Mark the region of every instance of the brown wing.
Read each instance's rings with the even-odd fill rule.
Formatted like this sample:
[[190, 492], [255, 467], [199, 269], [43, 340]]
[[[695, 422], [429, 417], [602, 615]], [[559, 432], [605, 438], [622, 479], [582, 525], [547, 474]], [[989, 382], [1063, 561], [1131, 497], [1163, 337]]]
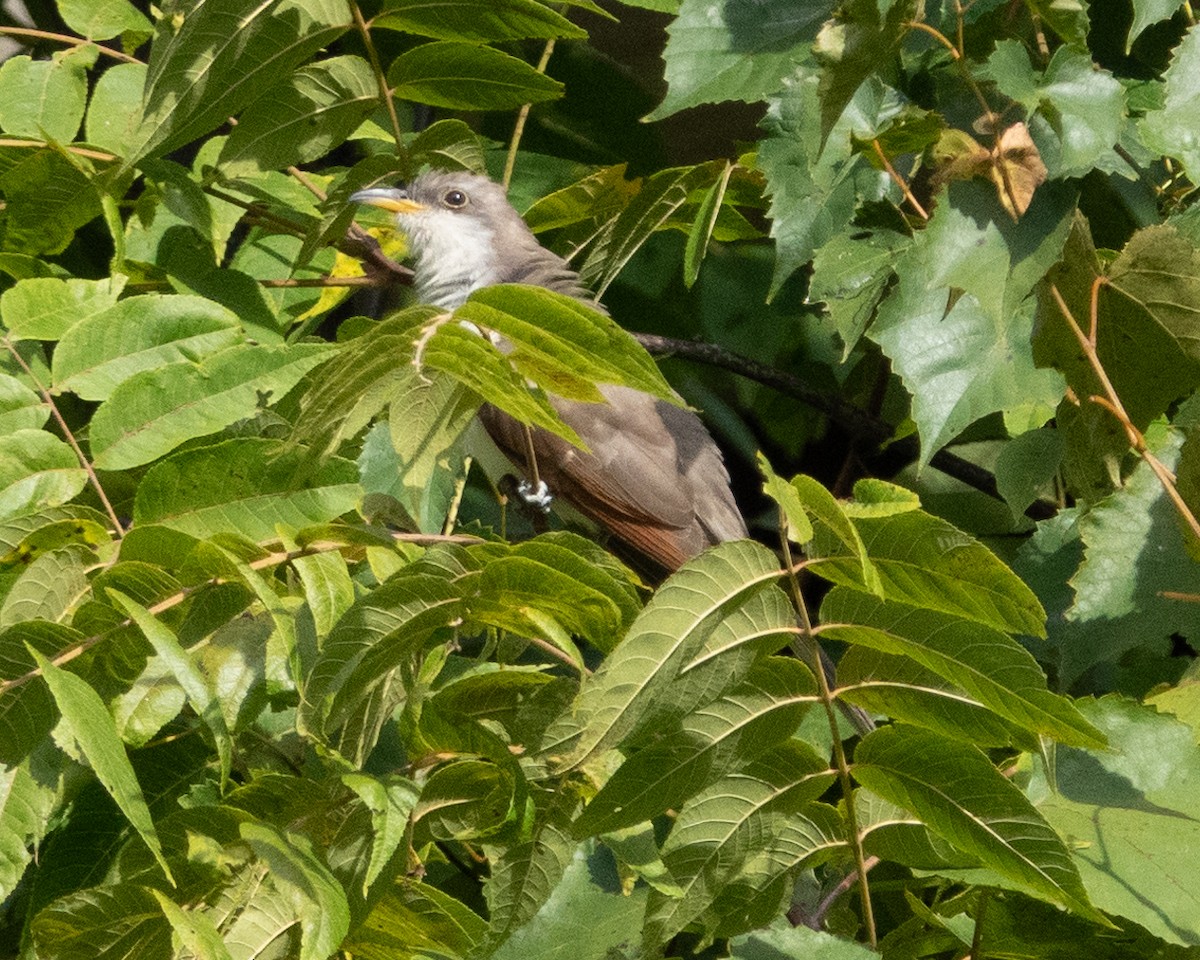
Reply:
[[[556, 410], [590, 448], [587, 453], [544, 431], [533, 430], [533, 443], [539, 474], [554, 495], [609, 532], [613, 537], [665, 570], [673, 570], [711, 544], [747, 535], [745, 525], [731, 494], [728, 475], [719, 451], [696, 414], [627, 387], [602, 387], [608, 404], [589, 404], [555, 399]], [[495, 442], [520, 469], [526, 470], [524, 427], [495, 408], [485, 407], [479, 416]]]

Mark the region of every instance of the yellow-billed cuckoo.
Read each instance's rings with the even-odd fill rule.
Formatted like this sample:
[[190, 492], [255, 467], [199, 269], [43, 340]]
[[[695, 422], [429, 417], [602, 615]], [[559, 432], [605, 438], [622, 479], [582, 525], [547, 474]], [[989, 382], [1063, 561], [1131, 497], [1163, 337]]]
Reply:
[[[672, 571], [710, 545], [747, 536], [746, 526], [734, 500], [720, 451], [695, 413], [631, 388], [603, 384], [600, 389], [608, 403], [587, 403], [551, 398], [557, 413], [589, 447], [586, 453], [551, 433], [536, 428], [531, 431], [537, 474], [550, 493], [602, 528], [625, 547], [665, 571]], [[603, 311], [565, 260], [542, 246], [507, 199], [501, 186], [479, 175], [460, 172], [432, 172], [416, 177], [406, 189], [366, 189], [350, 199], [391, 211], [408, 238], [415, 257], [415, 290], [419, 301], [452, 310], [462, 304], [473, 291], [497, 283], [526, 283], [573, 296]], [[528, 470], [525, 426], [488, 404], [480, 410], [480, 419], [496, 444], [521, 471]]]
[[[550, 398], [557, 412], [587, 445], [589, 453], [546, 431], [534, 427], [528, 443], [524, 425], [488, 404], [478, 414], [494, 443], [523, 471], [531, 445], [538, 473], [550, 496], [561, 500], [615, 538], [621, 546], [669, 573], [711, 545], [748, 536], [720, 451], [695, 413], [636, 390], [620, 386], [600, 385], [607, 403], [587, 403]], [[419, 301], [448, 309], [459, 307], [473, 291], [497, 283], [526, 283], [578, 298], [603, 311], [565, 260], [541, 246], [497, 183], [467, 172], [434, 172], [418, 175], [406, 189], [376, 188], [356, 192], [350, 200], [390, 210], [409, 239], [415, 259], [415, 289]], [[838, 704], [862, 733], [874, 727], [867, 713], [840, 700]], [[832, 662], [818, 647], [825, 673], [833, 680]]]

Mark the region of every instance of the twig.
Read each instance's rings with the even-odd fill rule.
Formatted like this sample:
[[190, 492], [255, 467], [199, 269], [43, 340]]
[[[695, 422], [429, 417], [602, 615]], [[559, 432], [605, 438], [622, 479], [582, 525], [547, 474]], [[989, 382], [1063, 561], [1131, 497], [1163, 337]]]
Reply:
[[[521, 106], [518, 112], [508, 150], [501, 182], [505, 189], [509, 187], [516, 160], [519, 143], [531, 109], [532, 104], [527, 102]], [[546, 43], [536, 69], [539, 74], [544, 74], [550, 58], [555, 47], [555, 38], [549, 38]]]
[[16, 27], [0, 27], [0, 35], [8, 35], [48, 40], [63, 43], [74, 46], [82, 46], [89, 45], [94, 46], [104, 55], [129, 63], [143, 63], [135, 57], [125, 53], [82, 38], [30, 28]]
[[1109, 411], [1122, 426], [1132, 447], [1156, 475], [1168, 497], [1195, 537], [1200, 541], [1200, 522], [1178, 492], [1174, 475], [1148, 448], [1143, 434], [1131, 421], [1098, 355], [1097, 349], [1099, 289], [1109, 284], [1106, 277], [1097, 276], [1091, 286], [1089, 333], [1085, 335], [1055, 284], [1050, 284], [1050, 291], [1063, 316], [1082, 349], [1104, 392], [1105, 396], [1090, 396], [1089, 400]]
[[[888, 425], [838, 398], [814, 390], [798, 377], [712, 344], [671, 338], [650, 334], [634, 333], [635, 337], [649, 353], [657, 355], [670, 354], [721, 368], [755, 381], [796, 399], [822, 413], [857, 437], [875, 444], [882, 444], [891, 439], [892, 430]], [[950, 476], [998, 500], [1002, 500], [993, 475], [986, 470], [942, 448], [931, 457], [930, 465]], [[888, 449], [897, 456], [912, 460], [919, 456], [919, 441], [914, 437], [905, 437], [891, 444]], [[1037, 501], [1025, 513], [1032, 519], [1046, 519], [1054, 514], [1054, 505]]]
[[4, 344], [23, 371], [31, 380], [44, 401], [48, 406], [61, 431], [86, 473], [113, 526], [115, 535], [119, 540], [124, 534], [124, 528], [116, 512], [107, 496], [91, 463], [79, 445], [72, 431], [66, 422], [48, 389], [43, 385], [26, 362], [8, 336], [4, 335]]
[[878, 139], [876, 137], [872, 142], [874, 149], [886, 172], [898, 186], [906, 200], [910, 203], [921, 219], [925, 221], [929, 221], [929, 214], [912, 193], [907, 183], [894, 168], [886, 156]]
[[389, 282], [383, 278], [368, 276], [352, 276], [340, 278], [329, 277], [307, 278], [259, 279], [259, 285], [270, 288], [302, 288], [306, 287], [321, 288], [348, 287], [369, 287], [382, 286]]
[[[275, 552], [246, 564], [251, 570], [260, 570], [305, 557], [345, 549], [354, 549], [357, 545], [331, 541], [318, 541], [294, 550]], [[123, 629], [133, 624], [132, 618], [128, 618], [108, 630], [81, 640], [49, 660], [56, 666], [62, 666], [79, 656], [103, 640], [113, 631]], [[392, 532], [392, 540], [421, 544], [453, 543], [470, 544], [482, 542], [481, 538], [468, 535], [446, 535]], [[215, 577], [201, 583], [187, 587], [147, 608], [152, 615], [157, 615], [176, 606], [198, 590], [228, 582], [225, 578]], [[40, 676], [40, 669], [34, 669], [21, 676], [0, 682], [0, 696]]]
[[403, 136], [394, 102], [367, 24], [357, 3], [353, 1], [350, 5], [356, 26], [363, 41], [374, 76], [375, 76], [380, 96], [388, 112], [398, 155], [404, 155]]
[[288, 166], [287, 172], [319, 200], [323, 202], [327, 199], [327, 193], [316, 184], [301, 170], [295, 166]]
[[781, 508], [780, 513], [780, 541], [794, 607], [799, 617], [801, 654], [807, 651], [812, 654], [812, 669], [831, 733], [835, 763], [845, 804], [849, 843], [854, 857], [864, 921], [870, 947], [873, 951], [877, 945], [877, 934], [868, 882], [866, 857], [858, 824], [855, 796], [844, 745], [839, 732], [834, 698], [819, 655], [819, 644], [813, 632], [813, 627], [799, 583]]
[[[105, 152], [72, 145], [58, 145], [58, 148], [77, 155], [92, 159], [108, 162], [119, 160], [117, 156]], [[57, 146], [41, 140], [14, 138], [0, 138], [0, 147], [35, 148], [49, 148]]]
[[[833, 905], [859, 878], [857, 872], [850, 872], [823, 898], [814, 910], [811, 915], [802, 915], [794, 917], [789, 913], [789, 919], [793, 924], [802, 923], [812, 929], [817, 930], [822, 929], [824, 918]], [[881, 861], [878, 856], [869, 856], [865, 863], [868, 871]]]

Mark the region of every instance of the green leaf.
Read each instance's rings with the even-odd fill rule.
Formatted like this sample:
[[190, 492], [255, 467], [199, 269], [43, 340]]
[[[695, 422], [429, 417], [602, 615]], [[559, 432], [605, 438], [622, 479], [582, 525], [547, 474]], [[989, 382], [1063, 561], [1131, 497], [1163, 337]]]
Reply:
[[582, 837], [613, 831], [648, 820], [669, 809], [681, 807], [686, 800], [752, 756], [791, 736], [815, 698], [816, 688], [811, 674], [797, 659], [773, 657], [758, 663], [745, 682], [684, 718], [678, 729], [661, 731], [661, 739], [628, 757], [590, 802], [573, 826], [574, 835]]
[[253, 415], [264, 395], [282, 396], [308, 371], [328, 356], [328, 347], [316, 344], [301, 344], [285, 347], [234, 346], [197, 364], [182, 361], [138, 373], [118, 386], [93, 415], [90, 437], [95, 467], [111, 471], [147, 463], [169, 452], [184, 441], [213, 433], [237, 420]]
[[1104, 748], [1103, 734], [1084, 720], [1070, 700], [1049, 692], [1043, 672], [1023, 646], [1000, 631], [943, 614], [889, 603], [839, 586], [828, 594], [821, 606], [822, 635], [876, 649], [886, 653], [906, 655], [961, 688], [971, 698], [1021, 728], [1074, 745]]
[[790, 83], [768, 101], [767, 113], [761, 124], [766, 134], [758, 148], [757, 165], [767, 177], [767, 194], [770, 199], [771, 236], [776, 242], [776, 263], [768, 299], [774, 298], [788, 277], [814, 256], [824, 243], [841, 232], [854, 215], [858, 191], [855, 180], [856, 168], [864, 164], [850, 152], [849, 142], [836, 135], [822, 137], [820, 127], [819, 78], [813, 70], [800, 70]]
[[[854, 522], [881, 581], [883, 598], [971, 620], [1008, 633], [1045, 637], [1045, 613], [1032, 590], [986, 547], [945, 521], [915, 509], [892, 515], [860, 518]], [[841, 556], [843, 548], [818, 536], [809, 554], [815, 558], [830, 557], [813, 563], [808, 569], [832, 582], [864, 591], [859, 559]]]
[[[775, 474], [765, 456], [760, 452], [757, 457], [760, 471], [764, 476], [764, 492], [777, 504], [786, 524], [787, 537], [794, 543], [805, 544], [813, 539], [813, 528], [804, 509], [804, 504], [798, 489]], [[845, 526], [856, 537], [848, 519], [844, 518]]]
[[837, 665], [838, 695], [873, 714], [885, 714], [893, 719], [923, 727], [949, 738], [962, 740], [984, 747], [1018, 746], [1031, 751], [1039, 748], [1039, 743], [1033, 735], [1000, 717], [965, 694], [962, 688], [904, 655], [884, 653], [864, 645], [854, 645], [839, 658]]
[[730, 944], [729, 960], [777, 960], [782, 957], [810, 957], [818, 960], [869, 960], [878, 955], [861, 944], [837, 937], [825, 932], [799, 925], [786, 927], [777, 926], [734, 938]]
[[[1057, 640], [1060, 683], [1071, 683], [1094, 664], [1117, 660], [1127, 649], [1160, 643], [1173, 636], [1200, 638], [1200, 610], [1163, 592], [1186, 595], [1200, 591], [1200, 569], [1189, 557], [1184, 533], [1175, 508], [1154, 471], [1142, 461], [1133, 471], [1123, 488], [1074, 519], [1083, 555], [1066, 575], [1069, 579], [1064, 620], [1054, 617], [1052, 639]], [[1149, 449], [1169, 471], [1175, 466], [1181, 440], [1179, 432], [1155, 426], [1147, 433]]]
[[244, 335], [236, 315], [220, 305], [200, 297], [150, 294], [128, 298], [103, 311], [82, 317], [65, 333], [54, 353], [52, 367], [56, 391], [70, 391], [87, 400], [106, 400], [115, 388], [135, 374], [181, 360], [196, 362], [244, 340]]
[[550, 898], [571, 861], [578, 845], [570, 836], [570, 812], [576, 801], [571, 792], [554, 793], [538, 791], [533, 796], [536, 818], [531, 829], [516, 842], [484, 847], [492, 869], [485, 889], [490, 919], [488, 934], [474, 948], [472, 956], [486, 956], [515, 932], [519, 937], [521, 928], [537, 914]]
[[90, 40], [104, 41], [126, 33], [139, 38], [149, 37], [153, 29], [149, 20], [127, 0], [57, 0], [56, 5], [62, 19], [74, 32]]
[[510, 110], [527, 103], [536, 103], [559, 98], [563, 92], [562, 84], [540, 73], [523, 61], [493, 48], [452, 41], [439, 41], [421, 45], [403, 54], [394, 61], [388, 71], [388, 80], [396, 97], [430, 105], [465, 110]]
[[51, 747], [47, 746], [40, 755], [0, 768], [0, 889], [11, 891], [16, 889], [27, 868], [34, 858], [34, 851], [40, 848], [55, 809], [61, 801], [62, 781], [60, 774], [44, 775], [41, 768]]
[[820, 98], [822, 139], [828, 136], [860, 85], [872, 74], [884, 72], [891, 64], [911, 23], [922, 18], [924, 5], [922, 0], [898, 0], [881, 6], [871, 0], [849, 0], [834, 9], [833, 18], [822, 26], [814, 45], [814, 53], [821, 66]]
[[838, 553], [845, 551], [857, 560], [860, 568], [859, 575], [864, 586], [870, 593], [881, 594], [882, 585], [859, 532], [844, 507], [827, 489], [814, 479], [805, 475], [799, 475], [793, 478], [790, 485], [805, 512], [815, 521], [808, 526], [811, 534], [807, 542], [811, 542], [819, 529], [827, 543], [838, 542]]
[[575, 400], [599, 397], [594, 391], [582, 391], [589, 396], [573, 396], [566, 388], [571, 379], [631, 387], [671, 401], [675, 395], [644, 348], [605, 314], [574, 298], [537, 287], [509, 284], [486, 287], [476, 292], [454, 313], [457, 319], [470, 321], [487, 330], [494, 330], [510, 340], [515, 349], [504, 357], [524, 376], [557, 395]]
[[735, 889], [738, 877], [754, 878], [760, 883], [784, 876], [809, 858], [815, 861], [846, 846], [841, 818], [832, 808], [812, 803], [832, 782], [835, 776], [826, 762], [805, 744], [793, 738], [764, 753], [744, 771], [732, 773], [692, 798], [680, 811], [660, 853], [680, 892], [674, 895], [651, 891], [643, 937], [648, 948], [660, 944], [705, 914], [723, 892]]
[[1139, 924], [1165, 941], [1193, 947], [1200, 942], [1200, 898], [1193, 882], [1195, 845], [1200, 837], [1200, 751], [1188, 727], [1151, 709], [1113, 695], [1097, 701], [1080, 702], [1085, 715], [1109, 736], [1110, 750], [1087, 751], [1059, 748], [1055, 760], [1055, 791], [1050, 791], [1041, 770], [1029, 787], [1039, 810], [1060, 833], [1071, 838], [1075, 860], [1091, 901], [1106, 911]]
[[451, 4], [428, 0], [387, 0], [382, 11], [371, 20], [372, 27], [397, 30], [441, 40], [463, 40], [483, 43], [528, 38], [548, 39], [557, 38], [584, 39], [587, 33], [554, 10], [532, 0], [459, 0]]
[[208, 133], [266, 92], [350, 26], [353, 20], [345, 0], [268, 0], [251, 9], [239, 0], [206, 0], [181, 17], [164, 16], [157, 25], [145, 90], [143, 122], [125, 154], [128, 165], [146, 156], [159, 156]]
[[225, 176], [237, 177], [309, 162], [318, 159], [343, 142], [378, 104], [379, 92], [373, 73], [364, 59], [342, 55], [300, 68], [292, 77], [263, 94], [243, 114], [221, 151], [217, 164]]
[[299, 403], [300, 411], [293, 429], [294, 442], [307, 444], [322, 454], [329, 452], [360, 431], [397, 396], [403, 396], [413, 374], [404, 368], [421, 327], [433, 323], [443, 312], [429, 306], [417, 306], [397, 313], [339, 348], [337, 354], [321, 368], [319, 374], [310, 376], [308, 387]]
[[98, 779], [149, 848], [168, 879], [173, 883], [172, 874], [163, 855], [161, 844], [140, 786], [119, 737], [111, 715], [98, 694], [82, 679], [56, 666], [30, 645], [29, 649], [36, 662], [62, 716], [63, 722]]
[[73, 140], [84, 114], [87, 92], [86, 70], [94, 64], [99, 51], [91, 45], [82, 45], [55, 54], [52, 59], [35, 61], [24, 55], [12, 56], [0, 66], [0, 127], [11, 136], [36, 138], [68, 143]]
[[0, 191], [6, 196], [4, 245], [9, 252], [37, 255], [58, 253], [67, 248], [76, 230], [101, 213], [99, 197], [93, 181], [56, 150], [45, 149], [36, 151], [20, 150], [20, 161], [7, 168], [0, 163]]
[[1058, 48], [1043, 74], [1039, 75], [1032, 69], [1025, 48], [1016, 40], [1006, 40], [998, 44], [987, 64], [987, 73], [996, 83], [1001, 92], [1022, 104], [1030, 114], [1037, 112], [1037, 117], [1030, 121], [1030, 130], [1051, 178], [1081, 176], [1111, 158], [1113, 145], [1119, 140], [1126, 117], [1125, 90], [1108, 71], [1096, 68], [1089, 53], [1066, 46]]
[[124, 285], [124, 278], [117, 275], [107, 280], [93, 281], [76, 279], [34, 278], [20, 280], [0, 296], [0, 319], [15, 339], [59, 340], [72, 325], [107, 311], [116, 303]]
[[389, 887], [361, 924], [356, 925], [344, 947], [350, 954], [372, 960], [384, 960], [420, 952], [429, 957], [463, 957], [483, 935], [487, 926], [486, 922], [462, 903], [435, 887], [414, 880]]
[[1048, 498], [1052, 495], [1053, 483], [1061, 464], [1063, 455], [1063, 442], [1061, 434], [1057, 430], [1045, 428], [1026, 432], [1014, 437], [1002, 449], [997, 459], [995, 470], [997, 490], [1009, 505], [1014, 517], [1019, 519], [1039, 497]]
[[340, 946], [350, 926], [349, 906], [341, 885], [314, 851], [306, 838], [294, 833], [285, 833], [266, 824], [244, 823], [240, 826], [241, 835], [257, 856], [269, 866], [271, 879], [283, 892], [302, 932], [298, 960], [325, 960]]
[[513, 814], [514, 784], [509, 771], [488, 760], [468, 758], [453, 761], [438, 768], [427, 779], [412, 815], [413, 822], [428, 830], [436, 840], [467, 840], [487, 837], [494, 834], [509, 821]]
[[1070, 229], [1073, 212], [1071, 191], [1047, 186], [1038, 191], [1030, 208], [1016, 224], [1002, 212], [993, 187], [972, 182], [954, 183], [939, 204], [927, 230], [920, 233], [896, 268], [901, 282], [882, 304], [869, 336], [879, 344], [913, 396], [913, 415], [921, 435], [921, 466], [926, 465], [934, 453], [972, 423], [993, 412], [1032, 406], [1051, 407], [1062, 396], [1062, 382], [1054, 372], [1036, 369], [1030, 344], [1035, 302], [1027, 297], [1034, 285], [1058, 257]]
[[[614, 957], [637, 956], [637, 944], [646, 902], [646, 888], [640, 886], [627, 893], [623, 891], [611, 860], [603, 851], [580, 845], [551, 896], [538, 913], [491, 954], [491, 960], [527, 960], [532, 957], [549, 956], [569, 944], [574, 960], [609, 960]], [[580, 936], [580, 917], [587, 917], [586, 936]]]
[[864, 738], [855, 751], [853, 774], [864, 786], [910, 812], [954, 846], [1032, 893], [1098, 922], [1105, 922], [1091, 904], [1067, 847], [1014, 785], [1004, 777], [978, 748], [911, 727], [896, 725], [878, 729]]
[[833, 10], [833, 4], [816, 3], [800, 8], [789, 0], [770, 0], [752, 5], [731, 3], [714, 6], [706, 0], [682, 0], [676, 20], [668, 27], [665, 76], [669, 87], [663, 102], [645, 119], [658, 121], [683, 109], [705, 103], [733, 100], [757, 102], [780, 89], [796, 61], [803, 59], [820, 26]]
[[209, 681], [188, 653], [181, 645], [176, 635], [143, 606], [119, 591], [109, 588], [108, 593], [131, 618], [154, 648], [157, 654], [167, 665], [184, 691], [192, 708], [208, 726], [217, 748], [222, 784], [228, 780], [232, 762], [232, 741], [218, 700]]
[[729, 180], [734, 170], [734, 166], [727, 162], [721, 174], [715, 183], [705, 192], [688, 238], [684, 256], [683, 274], [685, 285], [690, 289], [694, 284], [698, 276], [700, 265], [704, 258], [721, 210]]
[[50, 408], [41, 398], [15, 377], [11, 377], [6, 373], [0, 373], [0, 434], [15, 433], [20, 430], [37, 430], [45, 425], [50, 415]]
[[473, 422], [478, 406], [477, 398], [453, 377], [437, 371], [419, 372], [410, 364], [398, 369], [388, 424], [369, 432], [358, 461], [365, 491], [392, 494], [416, 518], [420, 530], [434, 534], [444, 529], [446, 516], [455, 498], [454, 486], [465, 470], [464, 435]]
[[864, 236], [857, 231], [853, 234], [840, 233], [824, 244], [816, 251], [813, 261], [813, 273], [809, 287], [809, 298], [814, 301], [823, 301], [832, 323], [843, 343], [842, 360], [848, 358], [873, 318], [877, 306], [894, 274], [893, 267], [910, 240], [902, 235], [891, 231], [875, 231]]
[[151, 889], [127, 883], [88, 888], [55, 900], [40, 911], [30, 925], [33, 941], [39, 954], [69, 960], [87, 960], [124, 953], [148, 960], [168, 960], [172, 956], [170, 928]]
[[371, 693], [372, 688], [383, 681], [406, 657], [424, 644], [435, 631], [459, 620], [463, 611], [459, 589], [443, 577], [423, 574], [403, 576], [388, 583], [357, 602], [342, 617], [326, 641], [308, 677], [299, 720], [300, 727], [318, 732], [335, 730], [353, 706]]
[[605, 227], [580, 270], [581, 279], [587, 285], [596, 287], [597, 296], [601, 296], [636, 252], [654, 232], [662, 228], [682, 206], [690, 201], [693, 191], [707, 189], [719, 181], [724, 164], [714, 161], [694, 166], [672, 168], [660, 171], [644, 180], [636, 194]]
[[21, 429], [0, 438], [0, 518], [31, 512], [65, 503], [78, 494], [87, 483], [87, 475], [79, 463], [79, 459], [67, 444], [44, 430]]
[[35, 647], [44, 655], [53, 657], [67, 650], [85, 638], [82, 633], [67, 626], [43, 621], [23, 622], [10, 629], [0, 630], [0, 681], [25, 680], [22, 684], [8, 690], [0, 699], [0, 763], [14, 768], [43, 743], [59, 717], [53, 699], [44, 681], [29, 676], [36, 671], [37, 665], [28, 647]]
[[1129, 28], [1125, 46], [1125, 54], [1128, 55], [1134, 43], [1148, 27], [1158, 23], [1169, 18], [1181, 8], [1180, 0], [1133, 0], [1133, 20]]
[[205, 912], [198, 910], [185, 911], [157, 889], [152, 891], [175, 935], [187, 950], [194, 954], [197, 960], [233, 960], [214, 922]]
[[1164, 74], [1165, 98], [1162, 109], [1148, 111], [1141, 121], [1139, 127], [1143, 141], [1150, 149], [1179, 160], [1192, 179], [1200, 179], [1200, 141], [1195, 136], [1195, 131], [1200, 128], [1200, 30], [1190, 29], [1176, 49], [1170, 65]]
[[[591, 756], [615, 744], [634, 729], [660, 698], [668, 698], [672, 707], [684, 714], [702, 701], [684, 702], [685, 686], [673, 686], [673, 682], [698, 654], [721, 622], [777, 579], [779, 572], [775, 557], [763, 547], [744, 540], [721, 544], [685, 565], [661, 586], [628, 631], [625, 640], [584, 683], [571, 710], [552, 725], [545, 737], [541, 753], [561, 770], [572, 769]], [[791, 625], [786, 622], [753, 624], [757, 632], [732, 639], [728, 648]], [[705, 691], [710, 699], [719, 692], [719, 688]], [[691, 696], [703, 696], [701, 690], [693, 690]]]
[[[153, 465], [139, 485], [134, 506], [134, 521], [138, 524], [161, 524], [202, 539], [218, 533], [238, 533], [256, 542], [275, 539], [279, 527], [301, 528], [329, 521], [353, 509], [362, 495], [353, 464], [341, 459], [328, 461], [314, 472], [304, 470], [309, 455], [300, 450], [289, 450], [282, 441], [246, 437], [184, 451]], [[297, 484], [296, 477], [307, 474], [302, 484]]]
[[8, 589], [0, 609], [0, 627], [8, 627], [32, 620], [62, 621], [83, 602], [89, 591], [88, 575], [96, 566], [98, 558], [92, 547], [79, 543], [69, 543], [62, 547], [46, 551], [24, 566]]

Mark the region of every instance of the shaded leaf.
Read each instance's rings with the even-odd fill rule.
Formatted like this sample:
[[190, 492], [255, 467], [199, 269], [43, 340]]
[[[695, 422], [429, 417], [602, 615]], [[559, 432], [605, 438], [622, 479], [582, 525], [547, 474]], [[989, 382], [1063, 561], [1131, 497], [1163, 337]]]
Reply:
[[655, 121], [696, 105], [729, 100], [760, 101], [779, 89], [795, 62], [803, 58], [823, 21], [828, 17], [834, 6], [816, 3], [801, 9], [788, 0], [770, 0], [752, 5], [739, 3], [712, 4], [704, 0], [682, 0], [677, 16], [668, 28], [668, 41], [664, 56], [668, 92], [662, 103], [646, 118]]
[[119, 384], [142, 370], [148, 370], [179, 360], [198, 361], [245, 339], [236, 315], [224, 307], [202, 297], [147, 294], [126, 299], [104, 310], [79, 318], [63, 336], [54, 353], [52, 367], [57, 391], [71, 391], [88, 400], [105, 400]]
[[30, 651], [42, 673], [68, 730], [99, 780], [149, 848], [168, 879], [172, 876], [162, 852], [162, 848], [139, 783], [120, 740], [111, 716], [98, 694], [82, 679], [55, 665], [30, 646]]
[[524, 61], [490, 47], [452, 41], [437, 41], [417, 46], [394, 60], [388, 71], [388, 80], [396, 97], [436, 106], [467, 110], [504, 110], [517, 108], [523, 104], [556, 99], [562, 95], [562, 84], [538, 72]]
[[[308, 454], [297, 450], [289, 451], [283, 442], [249, 437], [186, 450], [157, 463], [148, 471], [138, 489], [134, 507], [135, 524], [161, 524], [202, 539], [223, 532], [239, 533], [256, 542], [275, 538], [279, 526], [299, 528], [329, 521], [353, 509], [362, 494], [353, 465], [342, 459], [330, 460], [314, 472], [302, 471]], [[304, 483], [295, 482], [301, 474], [306, 474]]]
[[235, 177], [310, 162], [319, 158], [343, 142], [378, 104], [379, 92], [374, 76], [365, 60], [353, 55], [328, 59], [300, 68], [289, 79], [266, 92], [247, 109], [225, 143], [217, 162], [225, 176]]
[[864, 786], [917, 815], [920, 820], [959, 849], [978, 858], [985, 865], [1035, 894], [1097, 921], [1104, 922], [1090, 902], [1068, 849], [1015, 785], [1005, 778], [978, 748], [911, 727], [896, 725], [874, 731], [862, 740], [855, 752], [854, 775]]
[[[686, 564], [659, 589], [630, 628], [625, 639], [594, 674], [586, 679], [572, 708], [547, 731], [541, 753], [562, 770], [571, 769], [599, 751], [613, 745], [636, 726], [655, 701], [665, 695], [677, 675], [693, 659], [722, 620], [775, 581], [779, 572], [774, 556], [760, 546], [743, 540], [722, 544]], [[759, 630], [782, 629], [784, 624], [757, 624]], [[686, 703], [674, 703], [683, 713], [691, 707]], [[751, 636], [742, 636], [739, 642], [747, 642]]]
[[213, 433], [241, 418], [252, 416], [264, 395], [282, 396], [308, 371], [328, 356], [328, 347], [317, 344], [300, 344], [287, 347], [259, 347], [247, 345], [232, 347], [197, 364], [181, 361], [138, 373], [118, 386], [92, 417], [90, 439], [96, 468], [107, 470], [122, 469], [146, 463], [169, 452], [184, 441]]
[[587, 33], [554, 10], [532, 0], [463, 0], [449, 5], [431, 0], [387, 0], [381, 12], [372, 19], [371, 26], [397, 30], [442, 40], [461, 40], [485, 42], [531, 38], [549, 39], [559, 37], [579, 39], [586, 37]]

